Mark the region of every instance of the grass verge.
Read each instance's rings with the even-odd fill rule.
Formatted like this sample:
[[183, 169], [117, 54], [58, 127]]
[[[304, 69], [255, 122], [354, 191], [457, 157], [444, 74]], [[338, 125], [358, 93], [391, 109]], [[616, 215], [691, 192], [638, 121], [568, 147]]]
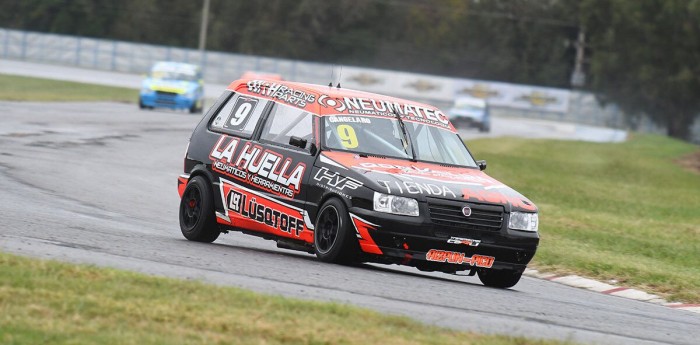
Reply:
[[540, 222], [541, 244], [533, 263], [536, 267], [561, 273], [574, 273], [603, 280], [616, 280], [618, 285], [634, 287], [659, 294], [672, 300], [700, 303], [700, 196], [700, 176], [674, 163], [681, 157], [699, 151], [697, 146], [660, 136], [639, 135], [624, 143], [617, 144], [507, 138], [474, 140], [468, 143], [477, 158], [489, 160], [489, 174], [516, 189], [535, 202], [540, 207]]
[[0, 74], [0, 100], [13, 101], [111, 101], [135, 103], [138, 98], [138, 90], [126, 88], [105, 86], [65, 81]]
[[561, 342], [472, 334], [423, 325], [404, 317], [387, 316], [364, 309], [332, 303], [313, 302], [258, 294], [239, 289], [213, 286], [194, 281], [185, 281], [154, 277], [117, 270], [31, 259], [0, 253], [0, 343], [5, 344], [304, 344], [492, 344], [498, 345], [557, 344]]

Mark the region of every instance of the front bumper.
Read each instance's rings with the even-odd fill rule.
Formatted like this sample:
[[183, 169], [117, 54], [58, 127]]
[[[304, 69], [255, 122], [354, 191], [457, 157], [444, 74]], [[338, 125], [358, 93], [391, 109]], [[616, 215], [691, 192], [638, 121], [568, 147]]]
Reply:
[[535, 254], [539, 241], [538, 233], [511, 230], [507, 228], [509, 214], [503, 212], [503, 220], [500, 229], [484, 231], [451, 226], [437, 225], [432, 222], [426, 203], [421, 203], [421, 215], [417, 217], [403, 216], [381, 213], [359, 207], [351, 207], [350, 213], [365, 260], [386, 263], [393, 263], [414, 266], [421, 269], [452, 272], [477, 268], [486, 268], [516, 270], [523, 270]]
[[197, 98], [189, 97], [183, 94], [172, 93], [168, 92], [161, 92], [153, 91], [155, 92], [143, 93], [140, 94], [140, 101], [141, 105], [146, 107], [178, 109], [190, 109], [198, 100]]

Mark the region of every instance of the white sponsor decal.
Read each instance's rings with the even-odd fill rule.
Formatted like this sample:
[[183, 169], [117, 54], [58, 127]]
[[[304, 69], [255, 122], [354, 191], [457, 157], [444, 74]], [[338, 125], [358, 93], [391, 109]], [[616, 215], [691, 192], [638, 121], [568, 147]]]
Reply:
[[352, 167], [379, 173], [410, 178], [420, 178], [426, 180], [430, 180], [438, 182], [447, 182], [455, 184], [480, 185], [490, 185], [498, 182], [497, 181], [487, 178], [467, 173], [454, 173], [449, 171], [439, 170], [435, 170], [428, 168], [420, 168], [416, 166], [410, 166], [391, 164], [364, 162]]
[[452, 237], [446, 241], [448, 242], [446, 243], [455, 244], [462, 244], [475, 247], [478, 246], [481, 242], [480, 240], [476, 240], [464, 238], [456, 237]]
[[346, 188], [354, 190], [364, 185], [361, 182], [352, 178], [346, 177], [341, 176], [339, 173], [330, 171], [326, 168], [322, 166], [317, 172], [314, 177], [315, 181], [324, 182], [329, 186], [340, 190], [344, 190]]
[[284, 157], [273, 151], [251, 143], [246, 143], [235, 159], [234, 154], [239, 143], [238, 139], [225, 136], [221, 136], [209, 155], [213, 161], [213, 167], [218, 170], [237, 178], [252, 183], [277, 194], [292, 197], [300, 191], [301, 181], [306, 167], [304, 163], [298, 162], [292, 169], [292, 159]]
[[301, 90], [294, 89], [284, 85], [261, 80], [252, 80], [247, 82], [248, 91], [254, 93], [269, 97], [276, 100], [301, 108], [305, 108], [307, 104], [312, 103], [316, 100], [316, 96], [313, 94], [307, 93]]
[[390, 181], [378, 180], [377, 182], [381, 184], [386, 190], [389, 195], [392, 191], [400, 193], [417, 194], [423, 194], [433, 196], [437, 196], [446, 197], [450, 196], [455, 199], [457, 196], [451, 189], [444, 185], [440, 185], [431, 183], [424, 183], [409, 181]]
[[395, 117], [397, 113], [402, 117], [412, 121], [441, 126], [441, 127], [450, 128], [448, 117], [438, 109], [425, 107], [406, 103], [390, 102], [390, 101], [359, 97], [352, 97], [332, 98], [327, 95], [320, 95], [317, 102], [324, 107], [329, 107], [334, 109], [340, 113], [345, 113], [363, 115], [369, 115], [388, 116]]

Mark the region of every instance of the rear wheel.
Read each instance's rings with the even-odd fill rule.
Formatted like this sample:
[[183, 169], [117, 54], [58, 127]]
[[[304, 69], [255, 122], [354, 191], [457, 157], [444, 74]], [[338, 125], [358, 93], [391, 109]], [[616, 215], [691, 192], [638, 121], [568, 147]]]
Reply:
[[479, 269], [477, 272], [479, 278], [483, 284], [490, 287], [501, 288], [509, 288], [515, 286], [519, 281], [522, 275], [522, 271], [505, 270], [485, 269]]
[[183, 194], [180, 205], [179, 216], [181, 230], [184, 237], [191, 241], [206, 242], [212, 242], [217, 239], [220, 233], [214, 214], [213, 195], [210, 184], [203, 176], [196, 176], [189, 181]]
[[324, 203], [319, 212], [317, 218], [314, 231], [314, 246], [317, 257], [324, 262], [337, 263], [352, 263], [356, 258], [358, 245], [345, 204], [340, 200], [333, 198]]

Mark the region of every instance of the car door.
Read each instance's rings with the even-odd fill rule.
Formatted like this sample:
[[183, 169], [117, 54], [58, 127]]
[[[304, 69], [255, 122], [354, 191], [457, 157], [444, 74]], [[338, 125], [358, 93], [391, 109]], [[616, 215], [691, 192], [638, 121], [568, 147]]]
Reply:
[[[309, 242], [313, 241], [312, 224], [305, 210], [306, 191], [302, 186], [308, 178], [314, 159], [311, 148], [313, 135], [313, 115], [298, 108], [280, 104], [260, 98], [239, 94], [231, 97], [218, 113], [212, 117], [209, 129], [215, 136], [211, 141], [209, 158], [212, 162], [210, 170], [214, 179], [215, 195], [220, 199], [217, 203], [217, 221], [221, 224], [241, 229]], [[291, 137], [308, 141], [302, 148], [289, 143]]]
[[[254, 174], [251, 178], [251, 185], [265, 196], [265, 223], [280, 236], [313, 243], [313, 224], [306, 211], [308, 178], [312, 170], [316, 152], [315, 139], [316, 127], [313, 114], [302, 109], [284, 104], [274, 103], [257, 137], [261, 152], [254, 155], [255, 143], [243, 148], [244, 155], [251, 156], [250, 163], [246, 164], [248, 171]], [[279, 212], [279, 224], [270, 221], [268, 208], [272, 209], [272, 217], [277, 218], [275, 212]], [[290, 226], [284, 226], [287, 218]]]

